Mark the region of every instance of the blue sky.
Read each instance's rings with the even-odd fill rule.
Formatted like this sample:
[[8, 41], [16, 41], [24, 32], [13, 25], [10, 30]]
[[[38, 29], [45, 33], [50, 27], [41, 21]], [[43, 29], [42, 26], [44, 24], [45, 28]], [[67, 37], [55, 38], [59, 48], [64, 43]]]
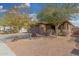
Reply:
[[31, 5], [31, 10], [32, 8], [33, 13], [37, 13], [38, 12], [44, 7], [43, 4], [39, 3], [40, 4], [36, 3], [35, 4], [33, 3], [29, 4]]
[[[39, 3], [40, 4], [36, 3], [32, 3], [30, 4], [29, 4], [32, 12], [35, 13], [36, 13], [42, 9], [43, 7], [43, 5]], [[16, 4], [18, 6], [22, 4], [20, 3], [0, 3], [0, 7], [4, 7], [2, 8], [7, 10], [15, 6]], [[28, 5], [27, 3], [26, 5]]]
[[[0, 3], [0, 16], [4, 15], [6, 11], [15, 6], [16, 4], [18, 6], [22, 4], [20, 3]], [[44, 7], [43, 4], [39, 3], [31, 3], [29, 4], [27, 3], [25, 4], [31, 8], [31, 13], [37, 14], [36, 13], [40, 12], [40, 10]], [[76, 16], [75, 20], [71, 22], [74, 23], [72, 24], [79, 25], [79, 16]]]

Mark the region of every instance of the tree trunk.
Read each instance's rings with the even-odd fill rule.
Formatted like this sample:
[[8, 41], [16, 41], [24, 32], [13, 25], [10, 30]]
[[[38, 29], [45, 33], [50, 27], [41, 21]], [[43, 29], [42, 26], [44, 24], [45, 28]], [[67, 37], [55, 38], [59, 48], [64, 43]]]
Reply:
[[58, 27], [60, 26], [56, 25], [58, 26], [55, 26], [56, 38], [58, 35]]

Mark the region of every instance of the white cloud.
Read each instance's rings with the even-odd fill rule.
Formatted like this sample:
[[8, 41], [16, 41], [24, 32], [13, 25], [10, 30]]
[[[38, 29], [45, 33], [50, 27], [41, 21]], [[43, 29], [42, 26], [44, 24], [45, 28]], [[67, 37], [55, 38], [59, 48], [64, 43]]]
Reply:
[[3, 7], [4, 6], [0, 5], [0, 9], [3, 9]]
[[7, 10], [5, 8], [4, 10], [2, 5], [0, 5], [0, 12], [6, 12]]
[[30, 3], [24, 3], [19, 6], [14, 6], [20, 8], [25, 8], [26, 6], [30, 7]]
[[38, 15], [35, 13], [33, 13], [28, 15], [31, 17], [36, 17]]
[[31, 21], [38, 21], [37, 16], [37, 14], [33, 13], [31, 14], [29, 14], [29, 16], [31, 19]]
[[6, 12], [8, 10], [4, 9], [1, 9], [0, 12]]
[[70, 21], [73, 25], [78, 26], [79, 26], [79, 20], [72, 20], [74, 21]]
[[30, 3], [25, 3], [26, 6], [30, 7]]

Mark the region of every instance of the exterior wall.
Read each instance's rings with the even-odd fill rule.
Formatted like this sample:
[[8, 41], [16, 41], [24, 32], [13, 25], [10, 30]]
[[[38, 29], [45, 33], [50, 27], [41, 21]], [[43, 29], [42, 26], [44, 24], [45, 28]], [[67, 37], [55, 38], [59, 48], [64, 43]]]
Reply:
[[40, 24], [39, 26], [39, 30], [40, 34], [49, 35], [50, 36], [54, 34], [55, 32], [54, 27], [53, 29], [54, 26], [50, 24]]
[[64, 30], [66, 31], [67, 35], [71, 35], [72, 34], [72, 30], [73, 26], [72, 25], [68, 23], [64, 23]]
[[73, 25], [68, 22], [64, 22], [63, 24], [59, 26], [59, 29], [61, 34], [70, 36], [72, 33], [72, 31]]
[[[53, 34], [53, 32], [55, 32], [55, 31], [53, 31], [54, 29], [52, 28], [52, 25], [49, 24], [39, 24], [31, 28], [31, 32], [32, 32], [32, 34], [37, 34], [37, 35], [52, 35]], [[52, 31], [53, 31], [53, 32]]]
[[40, 24], [39, 27], [40, 30], [44, 32], [46, 32], [46, 25], [42, 24]]

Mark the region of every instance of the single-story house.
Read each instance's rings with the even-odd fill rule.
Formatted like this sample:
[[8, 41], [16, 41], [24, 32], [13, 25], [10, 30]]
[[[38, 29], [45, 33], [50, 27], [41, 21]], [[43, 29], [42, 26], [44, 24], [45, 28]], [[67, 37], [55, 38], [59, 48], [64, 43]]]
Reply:
[[[31, 33], [34, 35], [54, 35], [56, 33], [55, 28], [56, 27], [52, 24], [49, 24], [45, 22], [39, 22], [37, 23], [31, 27]], [[62, 32], [64, 36], [65, 35], [69, 34], [70, 36], [72, 32], [72, 28], [75, 26], [71, 24], [72, 23], [68, 21], [64, 21], [58, 28], [58, 32], [60, 32], [59, 36], [60, 35], [63, 35], [61, 34]], [[65, 33], [66, 34], [64, 34], [64, 33]]]

